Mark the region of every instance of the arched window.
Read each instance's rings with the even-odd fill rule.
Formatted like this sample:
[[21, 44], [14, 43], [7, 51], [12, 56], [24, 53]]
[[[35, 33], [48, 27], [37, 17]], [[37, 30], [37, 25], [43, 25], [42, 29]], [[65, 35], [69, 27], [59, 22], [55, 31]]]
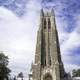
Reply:
[[48, 29], [52, 28], [51, 27], [51, 22], [49, 17], [48, 19]]
[[46, 29], [46, 17], [44, 20], [44, 29]]
[[52, 80], [52, 76], [48, 73], [44, 76], [43, 80]]

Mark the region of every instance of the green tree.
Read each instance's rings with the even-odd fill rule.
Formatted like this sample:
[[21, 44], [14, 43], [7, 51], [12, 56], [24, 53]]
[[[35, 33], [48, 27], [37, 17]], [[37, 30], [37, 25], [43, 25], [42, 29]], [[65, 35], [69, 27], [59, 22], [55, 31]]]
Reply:
[[0, 80], [8, 79], [6, 80], [8, 80], [9, 73], [12, 71], [8, 68], [8, 62], [9, 64], [8, 57], [9, 56], [5, 56], [3, 52], [0, 52]]
[[80, 69], [75, 70], [75, 68], [72, 72], [73, 77], [80, 77]]
[[19, 77], [23, 80], [23, 76], [24, 77], [22, 72], [21, 71], [18, 75], [18, 77]]

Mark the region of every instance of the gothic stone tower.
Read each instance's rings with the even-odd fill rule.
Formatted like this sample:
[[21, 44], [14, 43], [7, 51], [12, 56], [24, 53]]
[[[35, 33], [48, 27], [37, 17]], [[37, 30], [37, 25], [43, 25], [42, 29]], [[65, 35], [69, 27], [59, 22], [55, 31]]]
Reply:
[[40, 24], [39, 29], [37, 35], [37, 42], [36, 47], [35, 58], [35, 62], [32, 68], [33, 74], [32, 72], [33, 78], [33, 80], [65, 80], [63, 79], [64, 77], [65, 72], [64, 69], [63, 64], [61, 59], [60, 48], [58, 38], [58, 33], [56, 27], [55, 21], [55, 17], [54, 14], [53, 9], [50, 11], [45, 11], [45, 13], [42, 9], [41, 11], [40, 18]]

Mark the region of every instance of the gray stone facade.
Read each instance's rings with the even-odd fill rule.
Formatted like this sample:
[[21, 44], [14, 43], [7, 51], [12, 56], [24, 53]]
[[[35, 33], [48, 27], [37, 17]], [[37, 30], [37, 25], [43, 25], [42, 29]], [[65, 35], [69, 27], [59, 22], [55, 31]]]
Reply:
[[40, 24], [39, 29], [37, 33], [37, 41], [36, 48], [35, 57], [35, 61], [32, 67], [32, 76], [33, 80], [68, 80], [66, 76], [65, 78], [65, 73], [66, 75], [64, 68], [61, 58], [60, 49], [58, 37], [58, 33], [56, 27], [55, 17], [53, 9], [50, 11], [43, 11], [43, 9], [41, 10], [40, 19]]

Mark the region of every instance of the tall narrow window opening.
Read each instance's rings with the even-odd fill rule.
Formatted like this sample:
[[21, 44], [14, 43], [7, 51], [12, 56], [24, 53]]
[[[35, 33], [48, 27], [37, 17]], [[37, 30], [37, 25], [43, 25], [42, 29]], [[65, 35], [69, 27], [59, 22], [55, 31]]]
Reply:
[[49, 19], [48, 17], [48, 29], [52, 28], [51, 27], [50, 17]]
[[44, 20], [44, 29], [46, 29], [46, 17]]

